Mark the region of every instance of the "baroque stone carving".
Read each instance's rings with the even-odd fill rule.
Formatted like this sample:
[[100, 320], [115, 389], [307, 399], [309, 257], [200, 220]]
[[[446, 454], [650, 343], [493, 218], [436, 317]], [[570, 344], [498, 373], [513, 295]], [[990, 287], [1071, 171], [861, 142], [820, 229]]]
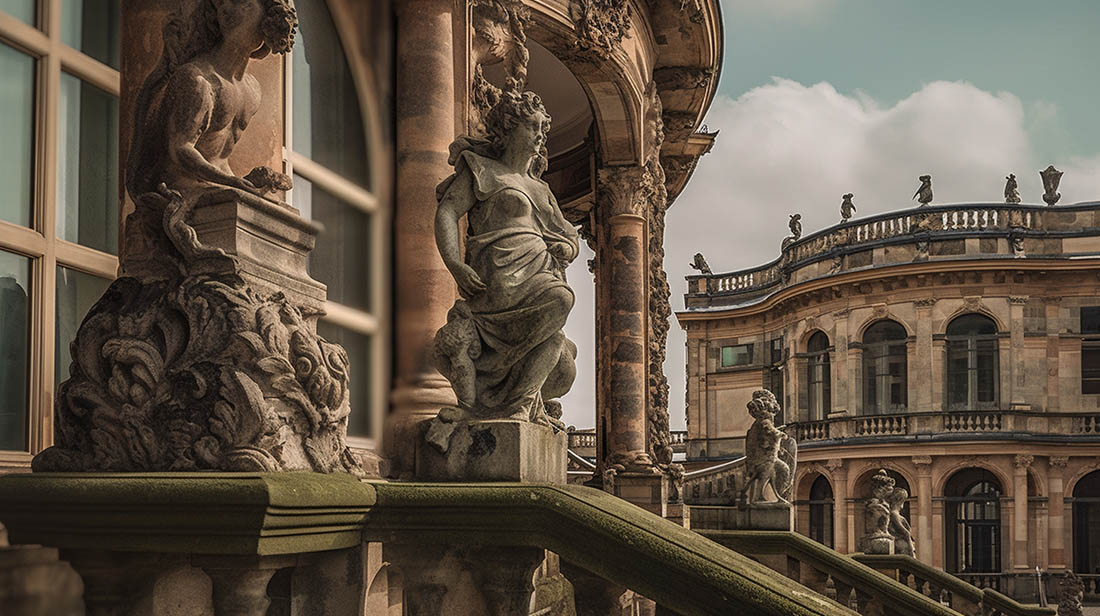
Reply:
[[1025, 454], [1017, 454], [1014, 458], [1014, 464], [1016, 468], [1026, 469], [1031, 465], [1034, 460], [1034, 456]]
[[701, 253], [695, 253], [692, 263], [689, 264], [692, 268], [698, 271], [703, 275], [712, 275], [713, 273], [703, 254]]
[[656, 68], [653, 73], [653, 79], [661, 90], [694, 90], [707, 88], [715, 75], [714, 69], [709, 67], [675, 66]]
[[1085, 588], [1083, 583], [1077, 575], [1071, 570], [1067, 570], [1063, 576], [1059, 583], [1058, 602], [1058, 607], [1057, 612], [1058, 616], [1083, 616], [1083, 597]]
[[1004, 194], [1005, 202], [1011, 204], [1017, 204], [1021, 202], [1021, 199], [1018, 188], [1018, 183], [1015, 175], [1010, 173], [1006, 178], [1006, 182], [1004, 190]]
[[933, 200], [932, 183], [932, 176], [927, 174], [919, 176], [920, 186], [912, 198], [915, 199], [921, 204], [921, 207], [926, 206]]
[[1041, 177], [1044, 189], [1043, 200], [1049, 206], [1053, 206], [1059, 201], [1061, 196], [1058, 190], [1060, 182], [1064, 172], [1058, 170], [1051, 164], [1047, 168], [1039, 172]]
[[[250, 59], [290, 51], [297, 19], [290, 0], [215, 0], [173, 12], [165, 27], [162, 59], [145, 80], [136, 98], [134, 128], [125, 185], [137, 208], [127, 221], [120, 276], [89, 312], [74, 341], [71, 377], [58, 389], [56, 444], [34, 458], [34, 471], [345, 471], [362, 474], [360, 463], [344, 445], [350, 405], [347, 352], [316, 335], [316, 323], [324, 297], [288, 289], [285, 294], [263, 286], [250, 263], [220, 247], [208, 246], [191, 222], [196, 210], [228, 202], [257, 213], [257, 227], [268, 225], [301, 233], [300, 243], [284, 252], [289, 263], [301, 264], [301, 286], [323, 288], [304, 274], [305, 257], [317, 232], [288, 207], [261, 196], [274, 190], [290, 188], [289, 177], [262, 166], [241, 178], [229, 166], [230, 155], [262, 101], [260, 83], [246, 72]], [[279, 236], [268, 228], [254, 231]]]
[[631, 11], [630, 0], [573, 0], [570, 6], [570, 16], [574, 24], [578, 47], [582, 52], [594, 54], [598, 58], [607, 59], [615, 49], [619, 47], [624, 37], [629, 36]]
[[[750, 415], [755, 419], [746, 436], [746, 479], [741, 494], [742, 501], [747, 505], [774, 504], [790, 505], [797, 455], [797, 441], [774, 426], [774, 418], [781, 410], [775, 395], [767, 389], [753, 391], [753, 396], [747, 406]], [[767, 491], [769, 487], [774, 494], [769, 498]]]
[[851, 219], [856, 208], [852, 201], [854, 194], [852, 193], [847, 193], [842, 196], [841, 212], [842, 220], [847, 221]]
[[866, 533], [861, 539], [862, 549], [869, 554], [888, 554], [897, 553], [913, 556], [915, 551], [910, 523], [901, 515], [901, 509], [909, 495], [904, 489], [895, 487], [895, 480], [888, 475], [885, 469], [881, 469], [871, 478], [871, 494], [866, 505], [864, 516]]
[[785, 250], [789, 246], [801, 238], [802, 232], [801, 215], [796, 213], [796, 214], [789, 215], [789, 222], [788, 224], [791, 235], [782, 240], [781, 249]]
[[[486, 117], [490, 140], [461, 137], [451, 145], [449, 161], [456, 171], [439, 185], [435, 231], [438, 248], [461, 293], [434, 341], [434, 355], [441, 373], [453, 384], [461, 416], [484, 419], [512, 418], [565, 428], [555, 416], [560, 408], [551, 402], [568, 392], [575, 377], [576, 346], [561, 332], [575, 297], [565, 278], [566, 266], [576, 258], [579, 248], [577, 231], [564, 218], [551, 191], [540, 176], [545, 167], [545, 139], [551, 121], [539, 97], [531, 92], [505, 92]], [[459, 236], [459, 219], [467, 216], [466, 255], [462, 258]]]
[[[529, 9], [519, 0], [475, 0], [471, 6], [471, 24], [474, 35], [472, 41], [472, 62], [475, 67], [471, 92], [471, 130], [478, 136], [486, 136], [485, 116], [499, 101], [503, 91], [521, 92], [526, 85], [529, 51], [526, 46], [526, 28], [530, 18]], [[489, 82], [484, 76], [482, 67], [503, 62], [506, 78], [503, 90]]]

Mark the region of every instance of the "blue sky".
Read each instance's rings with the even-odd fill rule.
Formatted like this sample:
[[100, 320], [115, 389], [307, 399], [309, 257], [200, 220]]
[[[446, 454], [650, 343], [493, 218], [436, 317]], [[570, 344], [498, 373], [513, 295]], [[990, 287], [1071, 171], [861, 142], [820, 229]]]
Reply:
[[[702, 158], [689, 184], [668, 213], [665, 248], [674, 309], [680, 309], [692, 254], [702, 250], [716, 273], [750, 267], [776, 259], [790, 213], [802, 213], [805, 234], [839, 222], [841, 194], [855, 192], [856, 217], [912, 207], [919, 174], [932, 173], [936, 204], [1002, 200], [1005, 174], [1017, 174], [1024, 203], [1042, 204], [1038, 170], [1052, 163], [1066, 172], [1061, 185], [1062, 204], [1100, 199], [1100, 0], [721, 0], [725, 27], [725, 57], [717, 96], [705, 120], [710, 130], [720, 130], [713, 152]], [[582, 427], [593, 426], [593, 344], [591, 282], [583, 254], [568, 274], [579, 297], [565, 332], [580, 344], [578, 381], [564, 401], [566, 422]], [[665, 371], [670, 381], [670, 418], [673, 429], [684, 429], [684, 334], [675, 321], [671, 327]]]

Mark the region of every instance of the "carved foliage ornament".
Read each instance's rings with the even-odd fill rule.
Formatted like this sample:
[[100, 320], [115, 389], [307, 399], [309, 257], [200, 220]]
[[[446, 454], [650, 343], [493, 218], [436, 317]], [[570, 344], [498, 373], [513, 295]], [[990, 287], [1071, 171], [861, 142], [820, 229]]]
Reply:
[[[475, 135], [481, 136], [488, 135], [484, 119], [489, 110], [499, 102], [502, 91], [521, 93], [526, 85], [529, 54], [526, 44], [526, 28], [530, 19], [529, 9], [519, 0], [473, 0], [471, 7], [471, 16], [473, 35], [473, 54], [474, 74], [471, 94], [472, 130]], [[500, 63], [504, 63], [505, 81], [503, 90], [489, 82], [484, 76], [482, 66]]]
[[624, 37], [629, 36], [631, 11], [630, 0], [573, 0], [570, 7], [570, 14], [574, 23], [578, 46], [582, 51], [591, 52], [603, 59], [607, 59], [615, 49], [619, 47]]

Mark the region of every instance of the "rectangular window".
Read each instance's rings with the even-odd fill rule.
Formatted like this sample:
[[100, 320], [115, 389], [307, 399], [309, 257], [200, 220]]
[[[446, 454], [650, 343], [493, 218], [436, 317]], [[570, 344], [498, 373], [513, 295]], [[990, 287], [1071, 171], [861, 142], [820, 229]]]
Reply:
[[784, 359], [784, 344], [783, 338], [778, 338], [771, 341], [771, 364], [776, 365], [781, 364]]
[[34, 136], [35, 96], [35, 61], [32, 57], [0, 42], [0, 73], [3, 77], [0, 89], [0, 142], [3, 148], [0, 166], [0, 219], [25, 227], [30, 227], [33, 202]]
[[118, 102], [117, 98], [68, 73], [62, 73], [58, 138], [58, 210], [56, 220], [56, 237], [111, 254], [117, 254], [118, 214], [118, 175], [115, 170], [118, 158]]
[[30, 327], [30, 289], [31, 264], [30, 259], [0, 250], [0, 450], [11, 450], [24, 451], [27, 447], [28, 389], [28, 346]]
[[1100, 394], [1100, 341], [1086, 341], [1082, 343], [1081, 360], [1082, 394]]
[[733, 346], [724, 346], [721, 350], [721, 366], [725, 367], [744, 366], [752, 363], [752, 359], [753, 343]]
[[1080, 314], [1080, 333], [1085, 334], [1100, 334], [1100, 306], [1094, 306], [1092, 307], [1082, 307]]

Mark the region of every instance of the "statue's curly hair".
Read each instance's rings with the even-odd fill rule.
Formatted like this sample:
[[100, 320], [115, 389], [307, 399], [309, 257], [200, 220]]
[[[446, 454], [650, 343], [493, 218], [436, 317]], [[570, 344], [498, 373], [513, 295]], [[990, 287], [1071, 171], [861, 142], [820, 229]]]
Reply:
[[550, 128], [550, 118], [540, 97], [535, 92], [527, 91], [521, 93], [505, 91], [498, 102], [492, 107], [486, 116], [485, 123], [490, 142], [498, 155], [502, 153], [506, 136], [523, 121], [528, 121], [540, 112], [547, 117], [547, 121], [543, 126], [544, 144], [540, 152], [539, 159], [533, 165], [532, 173], [538, 178], [545, 170], [548, 157], [544, 142]]
[[264, 36], [265, 43], [272, 53], [284, 54], [290, 51], [294, 42], [294, 34], [298, 22], [295, 9], [292, 0], [262, 0], [266, 5], [266, 15], [261, 24], [261, 30]]

